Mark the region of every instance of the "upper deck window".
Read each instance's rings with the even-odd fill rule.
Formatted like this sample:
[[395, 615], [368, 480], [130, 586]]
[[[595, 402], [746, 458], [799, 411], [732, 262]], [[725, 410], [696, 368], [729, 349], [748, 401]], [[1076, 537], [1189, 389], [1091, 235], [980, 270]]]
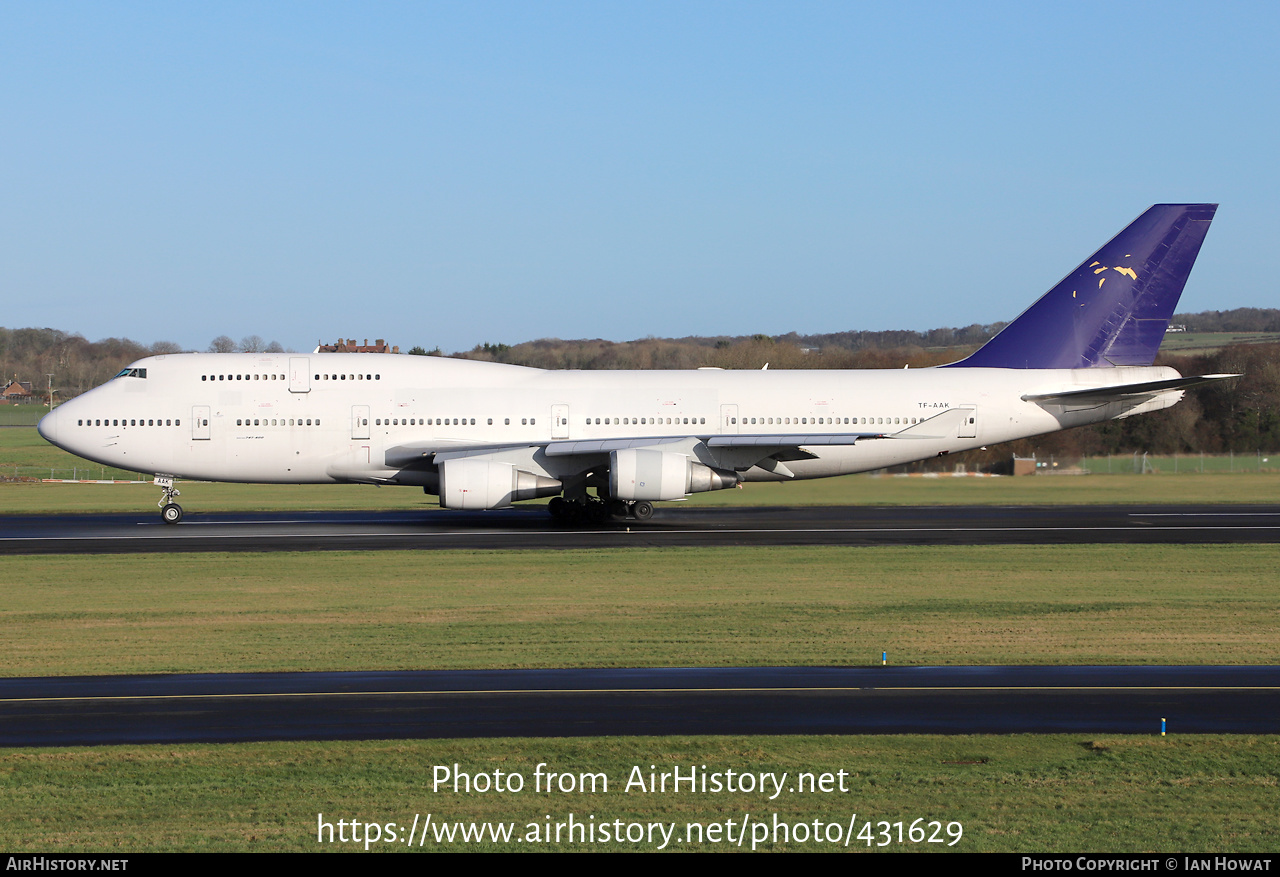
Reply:
[[147, 376], [147, 368], [125, 368], [114, 377], [135, 377], [145, 379]]

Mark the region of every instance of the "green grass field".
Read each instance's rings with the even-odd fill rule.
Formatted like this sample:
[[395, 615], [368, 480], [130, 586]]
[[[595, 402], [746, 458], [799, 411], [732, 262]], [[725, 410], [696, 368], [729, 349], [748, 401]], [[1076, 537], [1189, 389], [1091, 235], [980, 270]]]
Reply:
[[[17, 478], [33, 479], [48, 478], [111, 478], [131, 480], [140, 476], [110, 467], [104, 467], [79, 458], [51, 445], [42, 438], [34, 427], [10, 426], [0, 429], [0, 479]], [[24, 414], [31, 406], [18, 406], [18, 414]], [[14, 406], [8, 408], [0, 407], [0, 413], [8, 414]]]
[[[7, 589], [0, 627], [7, 674], [566, 666], [874, 664], [884, 648], [896, 664], [1276, 662], [1280, 648], [1280, 618], [1274, 600], [1275, 546], [967, 547], [671, 550], [667, 551], [354, 553], [0, 558]], [[1270, 851], [1278, 841], [1273, 805], [1280, 780], [1280, 737], [1158, 737], [1154, 718], [1151, 736], [594, 738], [156, 746], [13, 750], [0, 753], [0, 839], [11, 848], [42, 850], [271, 850], [355, 849], [359, 844], [316, 844], [316, 816], [408, 825], [416, 812], [440, 820], [546, 824], [568, 818], [706, 824], [743, 818], [813, 822], [940, 820], [964, 825], [960, 851]], [[759, 795], [643, 795], [616, 791], [634, 765], [849, 773], [848, 793], [767, 799]], [[604, 771], [616, 785], [610, 795], [458, 794], [430, 791], [432, 767], [456, 763], [474, 772], [501, 769], [531, 775], [540, 761], [571, 771]], [[523, 844], [454, 844], [447, 849], [527, 849]], [[761, 848], [821, 849], [820, 844], [791, 842]], [[706, 842], [673, 844], [682, 850], [727, 848]], [[562, 842], [532, 848], [582, 849]]]
[[[1280, 615], [1274, 597], [1277, 546], [1138, 546], [1106, 545], [488, 552], [402, 552], [0, 557], [0, 650], [3, 675], [495, 667], [875, 664], [884, 649], [894, 664], [1121, 663], [1275, 663], [1280, 661]], [[300, 743], [0, 750], [0, 841], [11, 849], [58, 853], [77, 851], [355, 849], [364, 845], [316, 844], [317, 817], [409, 824], [415, 815], [542, 826], [568, 817], [708, 824], [743, 818], [834, 823], [956, 821], [965, 827], [957, 851], [1271, 851], [1277, 846], [1275, 803], [1280, 777], [1279, 737], [1158, 737], [1150, 736], [608, 738]], [[1280, 476], [1268, 473], [1166, 477], [1162, 474], [984, 479], [862, 476], [698, 495], [693, 504], [819, 504], [1275, 502]], [[456, 763], [475, 771], [516, 770], [530, 777], [539, 761], [567, 770], [603, 771], [621, 785], [631, 766], [706, 764], [710, 770], [848, 771], [849, 793], [768, 798], [759, 795], [457, 794], [431, 791], [432, 766]], [[191, 511], [321, 508], [433, 508], [434, 499], [412, 489], [187, 484], [181, 501]], [[0, 484], [6, 512], [150, 511], [159, 492], [147, 485]], [[60, 455], [28, 430], [0, 429], [0, 462]], [[818, 850], [831, 847], [794, 841], [764, 848]], [[728, 845], [683, 843], [672, 848], [720, 849]], [[524, 843], [477, 848], [524, 850]]]
[[895, 664], [1280, 663], [1280, 614], [1273, 599], [1278, 549], [1268, 545], [1206, 546], [1034, 546], [639, 549], [539, 552], [352, 552], [3, 557], [0, 566], [9, 587], [0, 614], [0, 649], [4, 676], [142, 673], [444, 668], [813, 665], [875, 664], [885, 649]]
[[[417, 814], [439, 823], [466, 821], [513, 823], [517, 838], [573, 815], [582, 823], [661, 821], [684, 835], [687, 823], [763, 822], [847, 824], [855, 818], [854, 851], [868, 848], [857, 836], [866, 822], [902, 823], [904, 837], [915, 819], [961, 823], [960, 843], [896, 843], [896, 827], [887, 850], [1031, 852], [1274, 852], [1280, 840], [1275, 814], [1280, 741], [1273, 737], [1093, 737], [1082, 735], [1017, 736], [702, 737], [392, 741], [14, 750], [0, 752], [0, 846], [52, 854], [84, 849], [118, 854], [153, 850], [268, 851], [364, 850], [363, 843], [317, 843], [318, 819], [400, 824], [403, 837]], [[650, 794], [623, 790], [633, 767], [650, 768], [706, 766], [709, 771], [846, 772], [845, 792], [768, 795], [756, 793]], [[458, 764], [461, 771], [521, 773], [526, 785], [521, 793], [453, 793], [451, 786], [433, 791], [433, 768]], [[561, 843], [427, 843], [423, 850], [652, 850], [662, 842], [570, 844], [562, 834]], [[533, 792], [534, 771], [540, 762], [557, 772], [603, 772], [610, 784], [587, 793]], [[821, 851], [844, 848], [809, 838], [807, 842], [761, 843], [759, 849]], [[734, 843], [672, 843], [667, 849], [736, 850]], [[407, 850], [404, 843], [374, 843], [371, 849]], [[885, 840], [877, 823], [870, 832], [876, 845]]]
[[1170, 353], [1189, 354], [1207, 354], [1232, 345], [1243, 344], [1275, 343], [1280, 341], [1280, 333], [1254, 332], [1189, 332], [1166, 334], [1161, 344], [1162, 351]]
[[34, 426], [48, 410], [43, 404], [0, 404], [0, 427], [19, 426]]

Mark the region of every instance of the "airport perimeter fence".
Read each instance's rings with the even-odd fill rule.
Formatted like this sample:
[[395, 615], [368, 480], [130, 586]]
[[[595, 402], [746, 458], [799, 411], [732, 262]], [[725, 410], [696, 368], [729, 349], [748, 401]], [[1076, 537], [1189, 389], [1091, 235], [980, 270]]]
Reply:
[[1142, 453], [1086, 457], [1080, 460], [1079, 467], [1090, 474], [1236, 474], [1280, 472], [1280, 454], [1275, 452], [1257, 451], [1253, 453], [1151, 455]]
[[1004, 476], [1055, 475], [1059, 476], [1145, 474], [1251, 474], [1280, 473], [1280, 452], [1257, 451], [1250, 453], [1188, 453], [1155, 455], [1142, 452], [1081, 457], [1076, 455], [1037, 455], [1029, 457], [1004, 457], [991, 462], [990, 456], [975, 461], [964, 457], [936, 458], [867, 473], [873, 476], [911, 476], [936, 477], [959, 476]]
[[60, 481], [106, 483], [126, 483], [149, 482], [153, 480], [151, 476], [110, 467], [92, 466], [65, 468], [18, 466], [7, 466], [0, 470], [0, 480], [27, 482]]
[[15, 427], [35, 427], [42, 416], [50, 410], [44, 405], [29, 404], [11, 405], [0, 405], [0, 428]]

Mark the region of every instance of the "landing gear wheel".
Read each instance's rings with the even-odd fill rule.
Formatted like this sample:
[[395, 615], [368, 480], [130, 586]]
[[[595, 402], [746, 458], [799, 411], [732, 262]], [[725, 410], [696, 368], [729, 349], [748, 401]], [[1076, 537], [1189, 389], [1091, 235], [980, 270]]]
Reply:
[[556, 496], [551, 498], [548, 504], [547, 509], [550, 515], [557, 520], [562, 520], [565, 515], [565, 510], [566, 502], [561, 496]]
[[600, 524], [607, 520], [609, 513], [609, 507], [605, 502], [598, 500], [588, 502], [585, 511], [585, 515], [588, 521], [593, 524]]
[[170, 476], [157, 474], [154, 479], [154, 484], [162, 489], [163, 495], [158, 504], [161, 510], [162, 520], [167, 524], [176, 524], [181, 521], [183, 514], [182, 508], [173, 502], [174, 498], [180, 495], [180, 491], [174, 486], [174, 479]]
[[637, 501], [632, 507], [632, 513], [636, 520], [641, 521], [646, 521], [652, 518], [654, 512], [654, 508], [651, 502], [645, 501]]
[[611, 500], [608, 505], [610, 515], [617, 518], [626, 518], [629, 512], [628, 504], [621, 500]]

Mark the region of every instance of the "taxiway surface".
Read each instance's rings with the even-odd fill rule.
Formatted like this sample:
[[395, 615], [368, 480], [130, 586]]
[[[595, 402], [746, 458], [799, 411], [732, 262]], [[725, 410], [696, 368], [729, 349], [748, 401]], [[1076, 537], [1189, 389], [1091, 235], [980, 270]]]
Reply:
[[0, 680], [0, 746], [29, 746], [290, 740], [702, 734], [1001, 733], [1047, 732], [1160, 734], [1163, 719], [1172, 733], [1280, 733], [1280, 666], [1245, 667], [992, 667], [734, 668], [321, 673], [36, 678]]
[[722, 508], [666, 506], [649, 522], [623, 521], [572, 527], [557, 525], [540, 506], [484, 512], [425, 511], [189, 514], [180, 525], [164, 525], [156, 514], [133, 514], [0, 517], [0, 554], [208, 551], [496, 549], [772, 545], [1176, 543], [1280, 543], [1280, 505], [1110, 506], [749, 507]]

